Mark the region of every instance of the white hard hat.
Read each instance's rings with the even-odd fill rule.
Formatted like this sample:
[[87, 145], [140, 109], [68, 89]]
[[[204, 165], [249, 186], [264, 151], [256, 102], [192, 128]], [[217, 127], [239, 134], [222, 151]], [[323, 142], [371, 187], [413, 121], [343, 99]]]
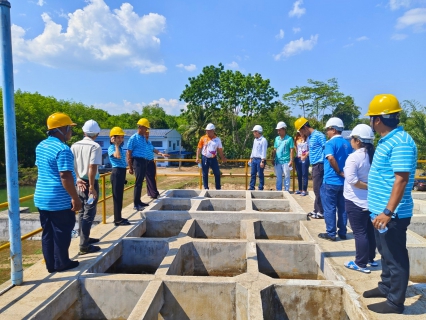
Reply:
[[82, 128], [82, 129], [84, 133], [95, 134], [99, 134], [101, 130], [97, 122], [93, 120], [90, 120], [86, 121]]
[[326, 124], [325, 129], [331, 127], [339, 131], [343, 131], [344, 127], [343, 121], [339, 118], [335, 117], [333, 117], [329, 119]]
[[285, 128], [286, 130], [287, 126], [285, 123], [286, 122], [280, 121], [277, 125], [275, 129], [278, 129]]
[[373, 143], [374, 139], [374, 135], [373, 131], [370, 126], [369, 126], [365, 124], [357, 124], [359, 125], [355, 126], [350, 135], [352, 137], [354, 137], [365, 143]]
[[252, 131], [264, 132], [263, 131], [263, 130], [262, 126], [258, 125], [256, 125], [254, 126]]
[[215, 128], [214, 124], [210, 123], [207, 125], [205, 130], [215, 130]]

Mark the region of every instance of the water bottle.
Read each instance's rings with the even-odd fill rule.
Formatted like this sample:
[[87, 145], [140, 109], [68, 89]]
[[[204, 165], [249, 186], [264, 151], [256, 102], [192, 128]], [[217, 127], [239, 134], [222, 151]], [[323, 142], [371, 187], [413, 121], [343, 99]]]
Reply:
[[198, 167], [201, 168], [202, 168], [202, 164], [200, 163], [198, 163]]
[[249, 160], [248, 165], [250, 168], [251, 166], [251, 162]]
[[[385, 228], [381, 229], [376, 229], [380, 232], [378, 233], [384, 233], [388, 231], [388, 229], [386, 225]], [[374, 220], [375, 219], [371, 219], [372, 223]]]
[[90, 194], [88, 200], [87, 199], [87, 204], [91, 205], [91, 203], [92, 205], [94, 201], [94, 197], [93, 194]]

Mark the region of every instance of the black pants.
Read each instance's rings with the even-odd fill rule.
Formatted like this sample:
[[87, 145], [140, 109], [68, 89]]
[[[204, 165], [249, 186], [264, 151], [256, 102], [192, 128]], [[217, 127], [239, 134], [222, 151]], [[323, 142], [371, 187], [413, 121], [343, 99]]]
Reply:
[[408, 251], [406, 245], [406, 234], [407, 228], [411, 222], [411, 218], [406, 218], [400, 219], [397, 217], [392, 219], [387, 225], [388, 231], [384, 233], [380, 233], [375, 228], [375, 236], [378, 250], [381, 255], [382, 268], [381, 281], [378, 285], [381, 292], [387, 295], [387, 303], [401, 311], [403, 311], [406, 291], [408, 285], [410, 264], [409, 261]]
[[324, 167], [323, 163], [312, 164], [312, 168], [313, 190], [315, 195], [314, 210], [314, 211], [318, 213], [322, 213], [324, 212], [321, 200], [320, 192], [323, 181], [324, 171]]
[[95, 180], [94, 187], [98, 195], [98, 196], [91, 205], [87, 203], [89, 196], [89, 180], [82, 180], [86, 182], [87, 189], [83, 192], [77, 188], [77, 192], [81, 201], [83, 205], [81, 210], [79, 212], [79, 226], [80, 244], [80, 248], [85, 249], [89, 247], [89, 238], [91, 229], [96, 213], [97, 205], [99, 197], [99, 185], [98, 180]]
[[71, 261], [69, 258], [69, 252], [68, 252], [71, 240], [71, 233], [75, 225], [76, 220], [75, 217], [75, 213], [69, 209], [57, 211], [38, 210], [40, 214], [40, 222], [43, 229], [42, 236], [42, 249], [44, 258], [46, 263], [46, 267], [49, 272], [52, 272], [56, 269], [62, 269], [68, 266]]
[[299, 191], [307, 191], [308, 184], [309, 168], [310, 163], [308, 157], [303, 163], [300, 158], [296, 157], [295, 160], [295, 166], [297, 174], [298, 179]]
[[142, 189], [143, 182], [145, 178], [147, 166], [147, 160], [144, 158], [133, 158], [133, 168], [136, 180], [135, 179], [134, 196], [134, 206], [140, 206], [142, 203], [141, 199]]
[[356, 253], [355, 262], [358, 266], [362, 268], [366, 268], [368, 262], [374, 260], [375, 256], [376, 244], [375, 237], [374, 228], [372, 224], [370, 215], [370, 211], [364, 209], [358, 206], [349, 200], [345, 200], [345, 208], [353, 233], [355, 241]]
[[155, 176], [156, 178], [156, 165], [154, 161], [152, 160], [147, 160], [146, 180], [147, 184], [147, 192], [148, 196], [156, 198], [159, 194], [157, 187], [156, 181]]
[[209, 188], [208, 181], [209, 169], [211, 168], [213, 172], [215, 179], [215, 186], [216, 190], [220, 190], [221, 188], [221, 176], [218, 162], [217, 157], [212, 158], [208, 158], [204, 156], [202, 156], [202, 172], [204, 189], [208, 190]]
[[112, 187], [112, 191], [114, 211], [114, 222], [121, 222], [122, 218], [121, 214], [123, 205], [123, 200], [124, 188], [126, 177], [126, 168], [122, 168], [114, 167], [112, 171], [110, 179]]

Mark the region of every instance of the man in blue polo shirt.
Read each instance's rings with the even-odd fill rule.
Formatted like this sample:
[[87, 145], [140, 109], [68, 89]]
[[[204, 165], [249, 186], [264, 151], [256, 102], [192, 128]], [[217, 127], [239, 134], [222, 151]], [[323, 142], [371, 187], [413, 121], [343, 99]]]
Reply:
[[326, 233], [320, 233], [317, 237], [332, 241], [336, 241], [336, 210], [337, 212], [337, 233], [340, 239], [345, 240], [347, 231], [346, 227], [347, 221], [347, 217], [343, 193], [344, 181], [344, 175], [343, 170], [347, 158], [352, 151], [351, 144], [340, 135], [344, 128], [343, 120], [333, 117], [327, 121], [325, 129], [329, 138], [325, 145], [324, 152], [325, 161], [324, 162], [324, 174], [323, 183], [321, 187], [321, 197], [324, 210], [324, 216], [326, 227]]
[[363, 298], [386, 298], [386, 301], [366, 306], [371, 310], [378, 313], [402, 313], [404, 309], [405, 296], [409, 278], [409, 258], [406, 246], [406, 231], [411, 219], [413, 208], [413, 200], [411, 194], [416, 169], [417, 155], [417, 147], [411, 136], [400, 127], [398, 127], [400, 113], [402, 110], [396, 97], [390, 94], [382, 94], [374, 97], [370, 104], [366, 115], [370, 117], [370, 125], [381, 137], [378, 143], [368, 177], [368, 200], [369, 208], [375, 229], [375, 237], [378, 250], [381, 255], [382, 267], [381, 280], [376, 288], [363, 292]]
[[82, 203], [78, 195], [75, 187], [76, 177], [74, 170], [74, 157], [69, 147], [64, 143], [72, 137], [72, 127], [76, 125], [72, 121], [69, 116], [63, 113], [54, 113], [47, 118], [48, 138], [39, 143], [36, 149], [36, 165], [38, 169], [38, 175], [34, 197], [34, 202], [40, 214], [40, 221], [43, 229], [42, 238], [42, 250], [48, 272], [63, 271], [75, 268], [79, 265], [79, 261], [70, 261], [68, 251], [71, 241], [71, 233], [75, 225], [75, 211], [79, 211], [82, 207]]
[[127, 146], [127, 162], [129, 166], [129, 174], [135, 174], [134, 201], [134, 209], [139, 211], [149, 204], [141, 202], [142, 185], [146, 174], [147, 162], [147, 142], [145, 136], [147, 129], [150, 129], [150, 125], [148, 119], [142, 118], [137, 122], [138, 128], [138, 132], [134, 134], [129, 138]]
[[295, 129], [308, 138], [308, 149], [307, 156], [309, 156], [310, 163], [312, 166], [312, 172], [313, 188], [315, 196], [314, 210], [308, 213], [308, 216], [315, 219], [323, 219], [323, 212], [324, 212], [320, 194], [320, 191], [323, 180], [324, 170], [324, 148], [326, 141], [325, 135], [321, 132], [310, 127], [310, 125], [307, 119], [302, 117], [295, 120]]

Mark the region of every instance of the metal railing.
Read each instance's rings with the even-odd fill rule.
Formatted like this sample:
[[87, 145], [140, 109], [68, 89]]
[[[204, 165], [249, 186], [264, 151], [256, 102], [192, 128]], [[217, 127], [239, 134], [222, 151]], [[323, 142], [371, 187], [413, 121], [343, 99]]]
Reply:
[[[112, 195], [106, 196], [106, 177], [111, 175], [110, 171], [109, 173], [101, 174], [100, 176], [102, 188], [102, 198], [98, 200], [98, 204], [102, 204], [102, 223], [106, 225], [106, 200], [112, 198]], [[227, 160], [227, 162], [234, 163], [244, 163], [244, 174], [221, 174], [221, 177], [245, 177], [245, 189], [249, 188], [248, 187], [248, 177], [249, 179], [248, 165], [249, 159], [239, 159], [235, 160]], [[168, 177], [166, 176], [191, 177], [199, 177], [199, 187], [201, 190], [203, 185], [202, 178], [202, 172], [201, 168], [198, 168], [199, 173], [158, 173], [157, 171], [156, 177], [161, 176]], [[155, 159], [154, 162], [190, 162], [195, 163], [195, 159]], [[26, 234], [21, 237], [21, 241], [29, 238], [41, 232], [43, 228], [39, 228]], [[296, 176], [295, 170], [292, 170], [292, 187], [293, 191], [295, 190]], [[30, 195], [20, 198], [19, 201], [21, 202], [33, 199], [34, 195]], [[0, 251], [1, 251], [10, 247], [10, 241], [0, 246]], [[3, 209], [8, 208], [8, 202], [0, 203], [0, 210]], [[134, 184], [130, 186], [125, 188], [124, 191], [134, 188]], [[426, 179], [426, 177], [416, 176], [415, 179]], [[417, 163], [426, 163], [426, 160], [418, 160]], [[210, 177], [214, 175], [209, 174]]]

